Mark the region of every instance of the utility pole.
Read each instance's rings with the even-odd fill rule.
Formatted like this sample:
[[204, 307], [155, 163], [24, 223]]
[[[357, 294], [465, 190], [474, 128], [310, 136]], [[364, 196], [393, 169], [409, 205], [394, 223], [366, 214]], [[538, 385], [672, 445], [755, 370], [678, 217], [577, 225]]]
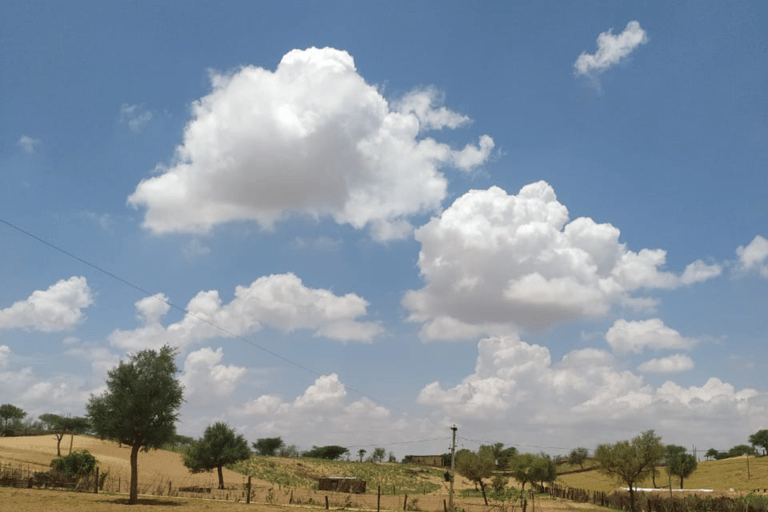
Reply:
[[454, 425], [450, 428], [453, 432], [452, 438], [451, 457], [450, 483], [449, 500], [449, 506], [448, 508], [450, 512], [453, 512], [454, 508], [454, 480], [455, 458], [456, 436], [457, 427]]

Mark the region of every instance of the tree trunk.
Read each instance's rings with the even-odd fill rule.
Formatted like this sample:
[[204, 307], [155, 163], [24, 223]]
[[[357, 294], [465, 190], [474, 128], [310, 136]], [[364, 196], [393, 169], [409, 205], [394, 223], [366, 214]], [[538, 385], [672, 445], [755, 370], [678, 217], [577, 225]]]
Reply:
[[224, 484], [223, 475], [222, 466], [218, 466], [218, 470], [219, 486], [218, 488], [220, 489], [224, 489]]
[[630, 512], [634, 512], [635, 510], [634, 492], [633, 485], [629, 485], [630, 508]]
[[71, 439], [69, 451], [70, 455], [72, 452], [73, 442], [74, 432], [70, 432], [71, 436]]
[[488, 506], [488, 503], [485, 491], [485, 487], [483, 482], [481, 479], [479, 482], [482, 493], [484, 500], [486, 506]]
[[684, 479], [682, 475], [680, 478], [680, 489], [684, 489], [683, 488]]
[[61, 440], [62, 442], [63, 436], [64, 434], [62, 433], [61, 435], [57, 434], [55, 434], [57, 439], [57, 456], [60, 457], [61, 457], [60, 446]]
[[129, 504], [134, 504], [137, 502], [138, 494], [138, 460], [139, 444], [135, 443], [131, 448], [130, 462], [131, 464], [131, 478], [129, 500]]

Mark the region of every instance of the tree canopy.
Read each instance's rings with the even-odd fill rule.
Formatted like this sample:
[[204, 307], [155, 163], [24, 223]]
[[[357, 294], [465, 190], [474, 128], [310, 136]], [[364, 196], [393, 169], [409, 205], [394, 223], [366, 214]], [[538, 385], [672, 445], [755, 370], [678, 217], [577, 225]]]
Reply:
[[72, 441], [75, 433], [81, 434], [87, 432], [91, 426], [89, 420], [84, 417], [79, 417], [63, 416], [51, 413], [46, 413], [39, 416], [40, 421], [49, 429], [54, 431], [54, 435], [57, 441], [57, 456], [61, 458], [60, 444], [64, 436], [68, 433], [71, 435], [71, 440], [69, 453], [72, 453]]
[[27, 413], [20, 408], [15, 406], [11, 404], [4, 404], [0, 406], [0, 417], [4, 422], [3, 428], [8, 430], [9, 426], [9, 422], [11, 422], [11, 426], [13, 426], [25, 417]]
[[568, 457], [568, 463], [574, 465], [579, 465], [584, 470], [584, 463], [588, 459], [589, 455], [589, 451], [587, 448], [579, 447], [571, 451]]
[[460, 450], [456, 455], [456, 469], [459, 474], [472, 481], [479, 484], [486, 505], [488, 505], [485, 489], [484, 479], [491, 477], [495, 469], [496, 465], [493, 449], [489, 446], [484, 445], [479, 448], [477, 453], [471, 451], [466, 449]]
[[371, 456], [371, 461], [374, 462], [383, 462], [386, 456], [386, 451], [384, 448], [378, 447], [376, 448], [375, 448]]
[[313, 446], [312, 450], [305, 451], [302, 455], [303, 457], [314, 458], [320, 458], [330, 460], [337, 460], [345, 454], [349, 453], [348, 449], [344, 447], [336, 445], [321, 446], [323, 447]]
[[697, 468], [698, 463], [694, 455], [686, 453], [686, 448], [682, 446], [672, 445], [667, 445], [665, 457], [666, 470], [669, 475], [678, 477], [680, 480], [680, 488], [683, 489], [684, 479], [689, 477]]
[[556, 477], [556, 469], [553, 461], [548, 455], [544, 454], [535, 455], [527, 453], [525, 454], [520, 454], [512, 458], [510, 462], [510, 472], [514, 478], [521, 483], [521, 490], [524, 490], [525, 484], [529, 482], [542, 482], [553, 481]]
[[748, 440], [752, 446], [757, 446], [763, 448], [764, 454], [768, 453], [768, 430], [763, 429], [749, 436]]
[[183, 389], [176, 376], [178, 369], [174, 361], [176, 350], [165, 344], [159, 351], [144, 350], [130, 356], [128, 362], [123, 362], [108, 372], [106, 383], [107, 389], [101, 396], [91, 396], [86, 408], [88, 417], [97, 435], [118, 441], [131, 447], [131, 481], [129, 503], [137, 502], [138, 467], [138, 451], [156, 449], [173, 440], [175, 433], [175, 423], [178, 418], [178, 411], [183, 401]]
[[223, 466], [250, 458], [251, 454], [247, 442], [243, 436], [238, 434], [224, 422], [216, 422], [205, 429], [203, 437], [187, 448], [183, 454], [183, 464], [193, 473], [206, 472], [218, 469], [219, 489], [224, 489]]
[[270, 438], [260, 438], [255, 442], [251, 444], [258, 455], [270, 457], [278, 455], [279, 451], [284, 447], [284, 443], [281, 437], [274, 437]]
[[594, 458], [603, 473], [614, 477], [628, 486], [630, 498], [630, 509], [634, 511], [634, 491], [636, 484], [654, 472], [656, 464], [663, 460], [666, 453], [665, 448], [660, 439], [653, 430], [648, 430], [629, 441], [620, 441], [614, 444], [600, 444], [594, 452]]

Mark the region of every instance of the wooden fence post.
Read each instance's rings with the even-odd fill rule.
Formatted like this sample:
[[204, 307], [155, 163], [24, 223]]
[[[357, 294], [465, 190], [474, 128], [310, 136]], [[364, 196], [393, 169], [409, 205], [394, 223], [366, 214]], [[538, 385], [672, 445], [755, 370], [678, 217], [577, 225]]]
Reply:
[[249, 474], [248, 478], [247, 489], [246, 504], [250, 504], [251, 490], [251, 477]]
[[98, 493], [99, 474], [99, 467], [97, 467], [96, 470], [96, 475], [94, 487], [94, 493]]
[[172, 485], [172, 481], [169, 480], [168, 489], [168, 496], [172, 495], [171, 494]]
[[379, 484], [378, 488], [377, 497], [377, 512], [380, 512], [381, 491], [381, 486]]
[[329, 499], [327, 495], [325, 497], [325, 506], [326, 510], [329, 510]]
[[117, 492], [120, 493], [121, 491], [121, 477], [122, 476], [118, 475], [118, 487]]
[[404, 500], [403, 509], [404, 511], [407, 510], [407, 502], [408, 496], [406, 493], [404, 496]]
[[444, 508], [444, 512], [448, 512], [447, 503], [445, 499], [443, 499]]

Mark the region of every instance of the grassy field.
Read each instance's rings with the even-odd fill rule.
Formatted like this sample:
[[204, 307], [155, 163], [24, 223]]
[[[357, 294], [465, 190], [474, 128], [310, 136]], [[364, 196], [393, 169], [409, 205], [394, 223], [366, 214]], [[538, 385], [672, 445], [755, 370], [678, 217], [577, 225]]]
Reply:
[[[743, 456], [716, 461], [701, 461], [692, 476], [684, 481], [684, 488], [689, 489], [710, 489], [726, 491], [733, 489], [738, 492], [748, 492], [758, 489], [768, 489], [768, 457], [749, 457], [749, 478], [747, 472], [747, 459]], [[558, 483], [569, 487], [608, 492], [619, 486], [616, 480], [601, 474], [597, 470], [588, 472], [563, 475], [558, 478]], [[668, 485], [669, 480], [665, 468], [659, 468], [660, 475], [655, 478], [657, 486]], [[645, 482], [640, 483], [639, 487], [652, 487], [652, 479], [648, 478]], [[672, 478], [672, 484], [673, 490], [679, 488], [679, 479]]]

